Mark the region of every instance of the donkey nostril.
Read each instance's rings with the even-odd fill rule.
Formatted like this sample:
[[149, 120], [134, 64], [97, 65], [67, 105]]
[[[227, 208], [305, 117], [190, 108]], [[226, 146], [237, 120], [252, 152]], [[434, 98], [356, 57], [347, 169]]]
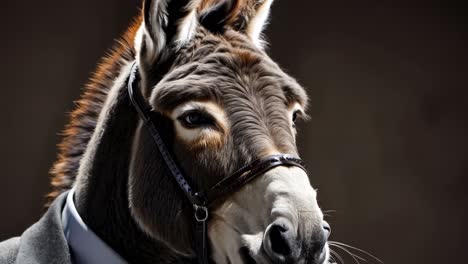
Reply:
[[287, 232], [288, 232], [287, 228], [284, 227], [280, 225], [275, 225], [271, 227], [270, 235], [271, 249], [277, 254], [285, 256], [289, 256], [291, 253], [291, 249], [288, 242]]
[[326, 238], [328, 239], [328, 237], [329, 237], [331, 233], [331, 229], [330, 225], [326, 222], [324, 220], [323, 225], [323, 230], [324, 228]]
[[300, 256], [301, 251], [300, 244], [297, 240], [297, 233], [292, 224], [289, 220], [285, 219], [277, 219], [276, 221], [268, 226], [265, 232], [263, 243], [263, 247], [266, 253], [273, 263], [296, 263], [296, 262]]

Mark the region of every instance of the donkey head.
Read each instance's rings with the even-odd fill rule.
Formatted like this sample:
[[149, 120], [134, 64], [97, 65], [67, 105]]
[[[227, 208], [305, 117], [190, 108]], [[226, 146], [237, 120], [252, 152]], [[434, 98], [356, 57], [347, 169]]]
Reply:
[[[303, 115], [307, 100], [304, 90], [297, 82], [282, 71], [262, 50], [261, 31], [267, 19], [272, 0], [229, 0], [223, 1], [154, 0], [145, 2], [143, 10], [144, 19], [136, 38], [137, 61], [142, 78], [141, 89], [153, 110], [163, 114], [159, 124], [163, 131], [165, 140], [186, 175], [197, 188], [207, 190], [214, 184], [249, 162], [267, 155], [282, 153], [297, 155], [295, 121]], [[209, 234], [212, 259], [218, 263], [325, 263], [328, 258], [327, 238], [330, 230], [317, 203], [316, 192], [311, 186], [307, 175], [302, 169], [282, 166], [269, 171], [212, 207], [209, 223]], [[193, 244], [192, 208], [169, 174], [147, 131], [140, 126], [135, 135], [129, 184], [130, 209], [135, 220], [145, 232], [179, 254], [190, 257], [194, 255]]]

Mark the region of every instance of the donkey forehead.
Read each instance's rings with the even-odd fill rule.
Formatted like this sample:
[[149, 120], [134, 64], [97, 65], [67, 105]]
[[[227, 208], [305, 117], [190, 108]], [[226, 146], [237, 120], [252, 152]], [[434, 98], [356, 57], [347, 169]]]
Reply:
[[231, 103], [248, 100], [253, 101], [267, 101], [271, 100], [280, 101], [286, 107], [291, 106], [297, 103], [305, 109], [307, 102], [307, 97], [303, 88], [292, 78], [286, 74], [263, 52], [250, 49], [243, 49], [220, 45], [208, 52], [204, 51], [199, 57], [195, 51], [192, 61], [174, 67], [161, 81], [154, 89], [150, 100], [153, 107], [163, 112], [170, 111], [179, 105], [191, 101], [213, 101], [222, 106]]

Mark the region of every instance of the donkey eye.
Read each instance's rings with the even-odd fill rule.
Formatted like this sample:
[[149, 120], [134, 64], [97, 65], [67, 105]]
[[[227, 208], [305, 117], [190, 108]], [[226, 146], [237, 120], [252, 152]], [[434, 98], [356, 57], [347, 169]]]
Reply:
[[200, 127], [213, 126], [214, 124], [214, 120], [212, 117], [205, 113], [197, 110], [191, 110], [184, 113], [180, 116], [179, 115], [178, 119], [181, 123], [181, 124], [187, 128], [196, 128]]

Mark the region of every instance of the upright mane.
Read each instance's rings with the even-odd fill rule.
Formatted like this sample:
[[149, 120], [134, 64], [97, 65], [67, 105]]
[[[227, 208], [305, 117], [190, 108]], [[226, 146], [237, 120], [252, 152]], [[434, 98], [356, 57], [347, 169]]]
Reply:
[[76, 103], [76, 108], [71, 112], [69, 121], [62, 134], [63, 136], [62, 142], [58, 144], [58, 152], [57, 159], [50, 170], [52, 190], [47, 196], [48, 203], [52, 202], [55, 198], [63, 192], [72, 188], [74, 182], [80, 165], [80, 161], [94, 132], [99, 115], [102, 109], [108, 93], [124, 62], [135, 58], [134, 39], [142, 20], [141, 16], [138, 16], [121, 38], [117, 40], [115, 45], [105, 57], [103, 57], [96, 70], [93, 74], [85, 88], [80, 98]]

